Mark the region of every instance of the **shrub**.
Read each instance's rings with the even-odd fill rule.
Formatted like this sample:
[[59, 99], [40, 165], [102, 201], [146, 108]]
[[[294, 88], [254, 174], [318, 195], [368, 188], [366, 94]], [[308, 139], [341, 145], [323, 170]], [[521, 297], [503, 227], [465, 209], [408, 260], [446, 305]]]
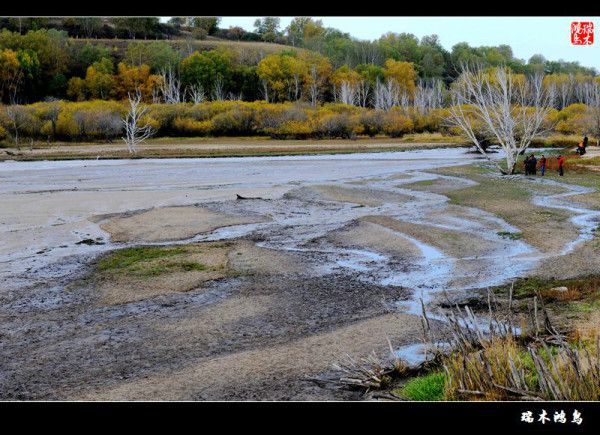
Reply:
[[360, 122], [363, 128], [363, 132], [371, 137], [374, 137], [379, 134], [383, 133], [384, 127], [384, 112], [379, 110], [373, 110], [371, 111], [364, 111], [360, 116]]
[[173, 123], [173, 128], [179, 133], [183, 135], [209, 135], [213, 131], [214, 127], [212, 120], [203, 121], [199, 121], [189, 118], [177, 117]]
[[309, 137], [315, 133], [311, 125], [306, 121], [297, 121], [291, 120], [284, 123], [277, 127], [264, 129], [265, 133], [274, 138], [280, 138], [301, 139], [305, 139]]
[[324, 138], [334, 138], [353, 139], [356, 137], [355, 128], [358, 124], [348, 114], [344, 113], [342, 114], [327, 114], [317, 120], [317, 125], [315, 131], [318, 136]]
[[249, 135], [255, 133], [254, 113], [252, 109], [241, 107], [237, 107], [229, 111], [217, 114], [212, 120], [213, 130], [213, 134], [232, 135]]
[[413, 121], [407, 116], [401, 113], [401, 111], [396, 109], [392, 109], [385, 115], [384, 120], [384, 124], [383, 129], [384, 133], [392, 137], [400, 137], [405, 134], [413, 131], [414, 125]]
[[74, 103], [65, 103], [61, 105], [61, 109], [56, 122], [56, 132], [58, 137], [72, 139], [70, 140], [79, 139], [94, 140], [101, 139], [106, 140], [117, 137], [121, 134], [122, 128], [121, 119], [124, 115], [126, 110], [123, 104], [112, 101], [107, 101], [95, 100], [91, 101]]
[[558, 122], [555, 127], [555, 131], [565, 134], [583, 133], [588, 128], [587, 107], [585, 104], [577, 103], [566, 107], [559, 112], [557, 118]]

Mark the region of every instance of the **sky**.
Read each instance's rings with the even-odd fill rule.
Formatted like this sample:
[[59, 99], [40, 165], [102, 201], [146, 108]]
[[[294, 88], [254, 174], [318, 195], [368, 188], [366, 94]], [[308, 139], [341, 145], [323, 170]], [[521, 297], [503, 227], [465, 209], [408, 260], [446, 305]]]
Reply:
[[[579, 61], [582, 66], [594, 67], [600, 72], [600, 17], [311, 17], [322, 20], [324, 26], [335, 28], [348, 33], [355, 38], [369, 40], [377, 39], [386, 32], [411, 33], [420, 38], [426, 35], [437, 34], [442, 45], [449, 51], [456, 43], [467, 42], [472, 46], [495, 45], [506, 44], [511, 46], [515, 57], [527, 60], [534, 54], [541, 54], [549, 60]], [[575, 46], [570, 43], [570, 24], [574, 21], [593, 21], [596, 34], [594, 44], [586, 46]], [[254, 29], [254, 22], [258, 17], [246, 17], [221, 17], [220, 28], [239, 26], [250, 31]], [[281, 17], [281, 30], [288, 26], [293, 17]]]

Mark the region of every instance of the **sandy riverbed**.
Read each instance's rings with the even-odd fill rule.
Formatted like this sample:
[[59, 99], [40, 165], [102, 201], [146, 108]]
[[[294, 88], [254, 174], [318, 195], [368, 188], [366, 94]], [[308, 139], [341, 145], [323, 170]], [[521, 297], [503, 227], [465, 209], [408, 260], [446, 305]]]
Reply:
[[[162, 160], [0, 163], [1, 240], [0, 245], [0, 314], [3, 325], [0, 387], [2, 398], [89, 399], [319, 399], [354, 397], [351, 393], [323, 388], [306, 379], [327, 372], [346, 352], [359, 357], [373, 350], [385, 356], [388, 336], [395, 346], [408, 348], [421, 338], [419, 296], [432, 308], [441, 290], [459, 293], [499, 283], [530, 272], [561, 254], [562, 246], [541, 249], [522, 240], [507, 239], [498, 234], [520, 229], [486, 210], [449, 203], [444, 193], [474, 185], [474, 181], [427, 172], [432, 169], [479, 161], [479, 157], [458, 148], [394, 153], [300, 157]], [[100, 274], [97, 263], [114, 249], [142, 245], [192, 246], [188, 260], [212, 266], [212, 270], [169, 273], [150, 278]], [[569, 197], [553, 198], [554, 190], [539, 190], [549, 206], [560, 207]], [[579, 240], [580, 230], [573, 224], [574, 232], [564, 234], [564, 245]], [[582, 208], [562, 211], [573, 217], [587, 213]], [[568, 252], [585, 248], [584, 238]], [[255, 199], [236, 200], [236, 194]]]

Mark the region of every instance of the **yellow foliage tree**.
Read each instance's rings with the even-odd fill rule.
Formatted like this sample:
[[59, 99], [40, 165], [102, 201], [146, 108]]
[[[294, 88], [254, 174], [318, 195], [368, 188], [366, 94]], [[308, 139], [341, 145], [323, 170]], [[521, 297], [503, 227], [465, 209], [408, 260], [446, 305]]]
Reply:
[[94, 65], [88, 67], [86, 73], [85, 84], [90, 98], [107, 99], [114, 95], [115, 79], [114, 74], [107, 73], [97, 69]]
[[151, 100], [154, 91], [160, 80], [160, 76], [150, 74], [150, 66], [143, 64], [140, 66], [129, 66], [124, 63], [119, 63], [117, 69], [116, 86], [115, 88], [117, 97], [122, 99], [127, 98], [128, 94], [132, 94], [138, 90], [140, 91], [143, 99], [147, 101]]
[[417, 75], [412, 62], [405, 62], [388, 59], [385, 63], [383, 72], [386, 79], [392, 79], [396, 81], [400, 87], [400, 91], [406, 91], [409, 95], [413, 95], [416, 87], [415, 81], [417, 77]]
[[8, 94], [16, 92], [21, 74], [21, 68], [16, 52], [10, 49], [5, 49], [0, 51], [0, 101]]
[[342, 82], [347, 82], [353, 85], [357, 84], [361, 80], [362, 76], [357, 72], [351, 69], [346, 65], [344, 65], [339, 68], [332, 74], [331, 81], [336, 87], [341, 85]]

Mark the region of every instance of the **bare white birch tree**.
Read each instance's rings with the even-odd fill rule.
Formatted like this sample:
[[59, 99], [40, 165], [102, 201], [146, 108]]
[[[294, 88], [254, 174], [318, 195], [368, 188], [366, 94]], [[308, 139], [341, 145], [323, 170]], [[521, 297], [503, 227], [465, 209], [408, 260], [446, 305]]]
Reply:
[[261, 91], [264, 99], [268, 104], [269, 102], [269, 96], [268, 87], [268, 83], [266, 79], [262, 79], [261, 82]]
[[336, 90], [336, 100], [342, 103], [355, 106], [358, 102], [357, 87], [348, 81], [344, 79]]
[[158, 87], [163, 102], [167, 104], [174, 104], [183, 102], [184, 98], [184, 91], [183, 93], [180, 80], [176, 72], [169, 66], [161, 71], [160, 76], [161, 78]]
[[312, 107], [316, 107], [318, 103], [321, 91], [320, 90], [320, 84], [321, 79], [315, 65], [312, 65], [310, 69], [310, 80], [308, 88], [309, 88], [309, 92], [310, 102]]
[[226, 99], [230, 101], [243, 101], [243, 93], [241, 92], [239, 93], [229, 92]]
[[387, 111], [393, 107], [399, 105], [401, 96], [400, 88], [398, 84], [395, 80], [389, 78], [383, 83], [377, 80], [373, 94], [373, 106], [375, 109], [379, 109]]
[[415, 90], [413, 101], [413, 105], [418, 113], [425, 114], [427, 113], [432, 109], [443, 107], [444, 93], [444, 83], [439, 79], [434, 79], [427, 82], [419, 81]]
[[[551, 108], [551, 95], [543, 85], [543, 73], [527, 76], [524, 80], [516, 80], [512, 72], [505, 67], [497, 68], [494, 73], [485, 73], [481, 67], [471, 68], [463, 64], [461, 75], [452, 91], [452, 104], [450, 111], [449, 123], [461, 129], [467, 138], [474, 143], [478, 150], [498, 167], [503, 174], [514, 174], [518, 155], [525, 151], [533, 139], [548, 131], [547, 119]], [[474, 122], [479, 122], [488, 135], [501, 146], [505, 153], [506, 163], [506, 171], [489, 157], [474, 131]]]
[[142, 96], [139, 90], [132, 95], [128, 93], [128, 98], [129, 108], [127, 113], [122, 120], [125, 130], [125, 136], [122, 138], [127, 145], [128, 149], [131, 154], [135, 154], [137, 151], [137, 146], [145, 140], [155, 134], [155, 131], [153, 127], [142, 120], [148, 111], [148, 107], [142, 104]]
[[409, 112], [407, 110], [410, 105], [410, 95], [406, 90], [402, 90], [399, 95], [398, 105], [402, 108], [404, 113], [405, 113]]
[[223, 80], [221, 76], [219, 75], [218, 74], [213, 84], [213, 89], [212, 96], [214, 101], [220, 101], [225, 100], [226, 96]]
[[575, 86], [575, 80], [574, 75], [570, 74], [567, 78], [559, 81], [556, 91], [556, 95], [558, 98], [558, 108], [562, 109], [566, 107], [571, 104], [573, 97], [574, 90]]
[[365, 79], [361, 79], [357, 84], [357, 100], [358, 104], [362, 107], [367, 107], [369, 101], [370, 93], [370, 89], [371, 87], [369, 82]]
[[203, 86], [199, 83], [188, 87], [186, 91], [189, 99], [194, 105], [204, 102], [206, 99], [206, 95]]

